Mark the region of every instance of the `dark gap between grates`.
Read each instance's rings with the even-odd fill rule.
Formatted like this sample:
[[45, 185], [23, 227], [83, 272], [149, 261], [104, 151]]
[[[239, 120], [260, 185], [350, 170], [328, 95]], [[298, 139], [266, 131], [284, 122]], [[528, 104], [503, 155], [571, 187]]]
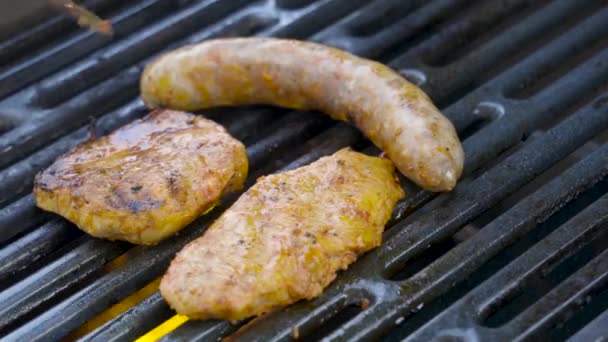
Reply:
[[347, 32], [352, 35], [358, 37], [365, 37], [370, 36], [391, 26], [402, 17], [406, 16], [428, 2], [423, 0], [410, 0], [406, 1], [398, 0], [381, 0], [373, 2], [357, 13], [357, 17], [346, 27]]
[[[101, 269], [98, 269], [79, 274], [76, 278], [76, 281], [72, 283], [70, 287], [62, 288], [58, 289], [50, 298], [32, 309], [27, 311], [18, 319], [6, 324], [0, 324], [0, 336], [5, 334], [16, 328], [24, 322], [22, 321], [27, 321], [46, 311], [63, 300], [71, 296], [79, 287], [84, 286], [100, 277], [103, 273]], [[12, 283], [15, 284], [29, 276], [29, 273], [37, 272], [45, 266], [58, 260], [64, 255], [77, 247], [81, 244], [82, 239], [75, 239], [65, 245], [44, 258], [36, 261], [32, 264], [28, 266], [28, 270], [22, 274], [16, 274], [13, 280], [11, 279]], [[2, 291], [8, 289], [2, 286]]]
[[62, 70], [41, 81], [36, 87], [35, 95], [32, 102], [36, 107], [49, 108], [56, 106], [86, 89], [92, 85], [103, 81], [118, 73], [122, 72], [124, 68], [150, 59], [168, 46], [189, 36], [195, 31], [205, 30], [222, 19], [226, 15], [247, 5], [245, 0], [238, 0], [229, 5], [225, 2], [204, 2], [199, 5], [195, 4], [189, 7], [181, 8], [170, 15], [164, 12], [158, 13], [159, 17], [155, 25], [143, 25], [123, 37], [117, 37], [113, 39], [112, 43], [94, 52], [66, 70]]
[[518, 24], [531, 14], [539, 10], [549, 2], [549, 0], [543, 0], [539, 1], [486, 1], [479, 4], [480, 7], [485, 6], [496, 8], [506, 7], [506, 9], [488, 9], [484, 11], [499, 11], [503, 14], [493, 21], [488, 21], [483, 15], [468, 19], [478, 21], [471, 29], [458, 36], [457, 39], [447, 42], [437, 50], [428, 51], [421, 56], [422, 61], [427, 64], [434, 67], [442, 67], [456, 61], [482, 46], [490, 40], [499, 35], [505, 30]]
[[[602, 313], [608, 310], [608, 287], [605, 286], [602, 290], [593, 293], [585, 298], [585, 302], [581, 303], [581, 307], [579, 311], [573, 313], [563, 322], [552, 327], [549, 331], [548, 340], [553, 341], [558, 341], [569, 337], [573, 335]], [[605, 338], [599, 337], [593, 342], [605, 342]]]
[[[460, 59], [446, 66], [444, 73], [466, 72], [472, 67], [464, 64], [479, 63], [479, 59], [485, 59], [488, 53], [493, 54], [493, 50], [504, 50], [502, 46], [507, 45], [511, 46], [507, 50], [495, 58], [482, 70], [476, 73], [467, 84], [463, 84], [455, 89], [446, 93], [444, 103], [449, 104], [454, 103], [471, 90], [475, 89], [493, 79], [534, 53], [579, 23], [588, 16], [596, 12], [602, 5], [600, 1], [593, 1], [589, 4], [581, 3], [572, 3], [572, 4], [553, 2], [541, 11], [536, 12], [527, 17], [520, 20], [519, 25], [506, 29], [502, 33], [486, 42], [488, 44], [479, 46], [477, 50], [470, 51]], [[442, 45], [436, 42], [429, 47], [421, 47], [428, 54], [432, 55], [436, 49], [441, 48]], [[438, 87], [445, 77], [440, 74]], [[576, 10], [564, 10], [564, 7], [575, 7]], [[550, 11], [553, 15], [547, 15]]]
[[289, 10], [300, 9], [308, 6], [316, 2], [318, 0], [276, 0], [275, 2], [278, 7]]
[[492, 273], [497, 269], [504, 267], [507, 263], [516, 258], [528, 250], [552, 232], [564, 224], [570, 219], [575, 216], [587, 207], [595, 202], [599, 198], [608, 191], [608, 180], [605, 179], [594, 187], [580, 195], [575, 199], [561, 209], [544, 222], [536, 227], [510, 247], [500, 252], [488, 265], [488, 273]]
[[[400, 341], [424, 325], [451, 305], [464, 296], [472, 289], [486, 279], [484, 278], [477, 278], [476, 274], [473, 274], [464, 281], [457, 284], [448, 291], [439, 296], [435, 299], [424, 303], [418, 304], [409, 314], [397, 318], [394, 322], [394, 326], [383, 334], [383, 340], [388, 341]], [[454, 342], [464, 342], [466, 341], [454, 340]]]
[[[391, 60], [399, 57], [405, 54], [411, 49], [416, 47], [420, 44], [435, 36], [440, 35], [442, 31], [452, 23], [458, 21], [454, 18], [459, 18], [477, 4], [487, 0], [473, 0], [475, 1], [466, 2], [460, 6], [459, 6], [452, 12], [446, 11], [434, 16], [424, 24], [416, 28], [415, 33], [409, 34], [405, 38], [394, 44], [394, 48], [386, 49], [379, 60]], [[438, 102], [435, 104], [442, 106], [443, 102]], [[433, 4], [429, 2], [425, 6], [430, 6]], [[425, 9], [424, 5], [421, 10]], [[448, 0], [452, 2], [456, 0]], [[388, 27], [387, 31], [391, 29]]]
[[[421, 305], [406, 318], [401, 318], [387, 334], [386, 339], [392, 341], [401, 340], [421, 327], [436, 315], [463, 297], [473, 289], [529, 249], [536, 243], [558, 228], [569, 219], [575, 216], [599, 198], [608, 191], [608, 179], [604, 179], [599, 186], [593, 187], [579, 196], [516, 242], [495, 256], [470, 275], [463, 281], [457, 284], [445, 293], [430, 302]], [[591, 244], [602, 246], [598, 238]]]
[[14, 123], [9, 120], [5, 118], [0, 115], [0, 136], [5, 133], [9, 131], [15, 127]]
[[[345, 307], [339, 311], [331, 318], [320, 325], [315, 330], [312, 334], [305, 335], [300, 337], [302, 341], [319, 341], [330, 334], [341, 326], [345, 323], [351, 320], [356, 316], [362, 311], [361, 305], [354, 304], [350, 304]], [[292, 337], [295, 337], [295, 332], [292, 332]]]
[[[525, 199], [528, 195], [533, 193], [549, 182], [558, 177], [566, 170], [581, 160], [594, 151], [597, 147], [593, 141], [585, 144], [542, 173], [518, 190], [509, 196], [505, 198], [474, 221], [476, 227], [482, 227], [492, 221], [492, 219], [507, 211], [515, 205]], [[512, 148], [496, 159], [503, 160], [512, 154], [523, 148], [527, 144], [523, 143]], [[536, 139], [531, 138], [528, 143], [530, 143]], [[486, 171], [484, 170], [480, 172], [481, 176]]]
[[[174, 3], [170, 1], [144, 0], [128, 7], [123, 11], [119, 11], [116, 16], [110, 17], [115, 31], [114, 38], [100, 35], [90, 30], [80, 30], [72, 36], [26, 59], [22, 60], [8, 68], [0, 74], [0, 96], [5, 96], [17, 92], [17, 96], [24, 91], [30, 90], [29, 87], [23, 88], [58, 70], [62, 70], [69, 65], [69, 71], [76, 72], [80, 70], [76, 67], [82, 64], [78, 61], [95, 51], [111, 45], [113, 39], [119, 40], [123, 36], [128, 36], [130, 32], [135, 31], [166, 13]], [[27, 97], [15, 100], [22, 103], [31, 100]], [[30, 86], [36, 88], [35, 84]]]
[[476, 118], [473, 122], [462, 130], [459, 134], [459, 138], [463, 141], [484, 129], [486, 127], [494, 121], [500, 119], [504, 114], [504, 108], [501, 104], [497, 103], [489, 102], [481, 102], [473, 112]]
[[0, 260], [5, 260], [0, 267], [0, 289], [4, 289], [17, 283], [47, 264], [58, 258], [64, 253], [74, 247], [73, 243], [85, 234], [72, 225], [56, 219], [49, 222], [38, 229], [29, 233], [0, 249]]
[[[580, 148], [564, 159], [513, 194], [504, 199], [495, 206], [489, 209], [469, 223], [464, 226], [451, 237], [432, 245], [425, 251], [411, 259], [403, 268], [392, 275], [387, 275], [389, 280], [401, 281], [406, 279], [415, 274], [429, 265], [459, 243], [467, 240], [475, 234], [486, 225], [521, 201], [528, 195], [534, 192], [553, 179], [559, 176], [560, 173], [583, 158], [592, 148], [587, 144]], [[429, 208], [423, 207], [418, 210], [413, 218], [430, 213], [435, 206], [429, 206]], [[599, 194], [590, 197], [585, 206], [599, 197], [604, 193], [602, 187], [598, 185], [593, 191], [598, 190]], [[502, 160], [516, 151], [518, 149], [513, 149], [498, 159]], [[536, 239], [519, 252], [520, 254], [540, 239]], [[573, 216], [585, 207], [580, 207], [570, 216]], [[548, 232], [542, 235], [548, 235]]]
[[[28, 29], [21, 33], [6, 39], [0, 43], [0, 66], [0, 71], [5, 69], [5, 67], [19, 59], [26, 60], [39, 51], [44, 50], [64, 39], [68, 36], [75, 34], [83, 29], [76, 25], [73, 19], [63, 15], [55, 15], [58, 13], [54, 11], [51, 13], [53, 17], [43, 21], [43, 22]], [[111, 12], [115, 12], [117, 7], [125, 3], [125, 1], [117, 0], [91, 0], [81, 2], [87, 8], [104, 17], [108, 16]]]
[[443, 255], [457, 244], [453, 239], [449, 238], [430, 246], [423, 252], [411, 259], [403, 268], [393, 275], [389, 277], [390, 280], [397, 281], [402, 281], [419, 272], [425, 268], [430, 264]]
[[[594, 104], [594, 108], [599, 110], [604, 105], [608, 104], [608, 82], [603, 82], [588, 91], [584, 92], [581, 96], [576, 98], [573, 102], [568, 104], [562, 108], [554, 111], [552, 119], [541, 123], [538, 128], [538, 130], [546, 131], [567, 117], [595, 99], [597, 99]], [[601, 94], [607, 94], [602, 97]], [[599, 67], [602, 65], [597, 65], [595, 66]]]
[[544, 65], [541, 69], [535, 70], [531, 73], [526, 75], [516, 84], [508, 88], [504, 91], [504, 95], [508, 98], [517, 99], [522, 99], [529, 98], [538, 93], [546, 87], [552, 84], [561, 77], [578, 65], [582, 64], [595, 55], [608, 47], [608, 27], [604, 36], [599, 39], [588, 42], [583, 42], [573, 50], [569, 54], [566, 58], [553, 61]]
[[599, 250], [608, 244], [608, 234], [604, 233], [602, 236], [594, 240], [575, 254], [565, 260], [545, 277], [538, 275], [524, 282], [523, 286], [517, 293], [513, 294], [511, 299], [505, 303], [496, 311], [483, 321], [484, 325], [493, 328], [501, 326], [514, 318], [541, 298], [569, 276], [602, 252]]
[[[514, 144], [498, 154], [492, 159], [471, 173], [473, 178], [483, 175], [486, 171], [499, 164], [505, 159], [522, 148], [544, 132], [550, 129], [569, 117], [578, 110], [594, 101], [594, 109], [600, 109], [599, 106], [603, 103], [601, 95], [605, 93], [608, 89], [608, 83], [601, 85], [579, 97], [575, 98], [573, 102], [551, 112], [550, 118], [539, 123], [535, 130], [523, 130], [518, 144]], [[482, 103], [474, 110], [482, 118], [490, 117], [490, 119], [484, 119], [481, 129], [496, 120], [509, 120], [509, 117], [503, 118], [501, 112], [502, 105], [491, 103]], [[608, 138], [602, 138], [602, 136], [607, 136], [608, 132], [604, 132], [590, 142], [585, 144], [576, 150], [577, 151], [558, 163], [559, 166], [551, 168], [554, 170], [570, 165], [590, 151], [593, 146]], [[517, 110], [517, 115], [525, 115], [525, 104], [522, 109]], [[479, 120], [473, 122], [472, 126], [474, 127], [479, 124]], [[538, 184], [539, 180], [535, 179], [531, 184]], [[520, 194], [528, 192], [529, 190], [518, 191]], [[466, 127], [465, 132], [472, 128]], [[557, 175], [556, 170], [553, 175]], [[514, 203], [515, 199], [510, 201]]]

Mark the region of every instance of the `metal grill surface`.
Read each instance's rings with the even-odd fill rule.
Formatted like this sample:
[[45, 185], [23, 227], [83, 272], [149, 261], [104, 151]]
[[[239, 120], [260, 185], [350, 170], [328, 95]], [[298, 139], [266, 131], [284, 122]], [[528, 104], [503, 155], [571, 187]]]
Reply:
[[[88, 6], [113, 20], [116, 33], [112, 40], [77, 28], [66, 17], [52, 17], [0, 43], [0, 336], [6, 341], [45, 341], [62, 339], [100, 313], [160, 277], [177, 251], [204, 231], [235, 199], [236, 195], [174, 237], [153, 248], [92, 239], [61, 218], [36, 209], [31, 191], [34, 175], [89, 135], [92, 126], [100, 135], [147, 114], [138, 94], [138, 79], [144, 65], [161, 51], [215, 37], [256, 35], [307, 39], [327, 44], [387, 63], [424, 89], [457, 127], [466, 152], [465, 176], [453, 193], [437, 194], [426, 192], [403, 180], [408, 197], [399, 204], [385, 232], [383, 246], [361, 257], [316, 300], [303, 302], [250, 321], [233, 324], [220, 321], [188, 321], [161, 338], [165, 341], [210, 341], [230, 335], [247, 341], [318, 340], [398, 340], [427, 341], [432, 339], [509, 341], [539, 338], [588, 342], [608, 333], [608, 85], [608, 6], [602, 0], [346, 0], [131, 0], [89, 0]], [[368, 153], [379, 153], [353, 127], [332, 121], [319, 114], [258, 107], [210, 110], [200, 113], [219, 122], [246, 145], [251, 167], [248, 186], [260, 175], [299, 167], [348, 145]], [[81, 338], [86, 341], [126, 341], [138, 338], [174, 315], [157, 291]]]

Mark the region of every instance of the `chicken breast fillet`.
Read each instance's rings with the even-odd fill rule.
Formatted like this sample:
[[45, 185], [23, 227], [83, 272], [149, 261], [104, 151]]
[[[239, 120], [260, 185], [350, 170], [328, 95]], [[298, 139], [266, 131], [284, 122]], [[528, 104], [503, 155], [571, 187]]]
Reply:
[[337, 271], [344, 269], [356, 259], [357, 255], [378, 246], [381, 242], [384, 226], [389, 219], [396, 203], [405, 195], [398, 182], [392, 162], [387, 159], [367, 156], [344, 148], [335, 154], [298, 169], [261, 178], [199, 238], [189, 244], [177, 254], [161, 282], [160, 289], [163, 296], [178, 313], [197, 319], [215, 318], [237, 320], [256, 315], [305, 299], [317, 297], [334, 279]]
[[63, 216], [91, 235], [112, 240], [124, 240], [139, 244], [154, 244], [180, 230], [214, 205], [224, 193], [241, 189], [247, 176], [248, 164], [245, 148], [241, 143], [229, 135], [223, 127], [209, 120], [187, 113], [168, 110], [158, 110], [104, 137], [83, 143], [55, 161], [50, 167], [37, 175], [34, 188], [37, 205], [41, 208]]

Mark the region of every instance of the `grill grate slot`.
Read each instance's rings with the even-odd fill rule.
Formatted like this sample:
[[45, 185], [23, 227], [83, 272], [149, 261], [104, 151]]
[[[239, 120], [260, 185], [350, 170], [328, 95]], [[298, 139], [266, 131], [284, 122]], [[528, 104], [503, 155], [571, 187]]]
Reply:
[[120, 70], [143, 59], [149, 60], [148, 57], [169, 45], [174, 45], [175, 41], [201, 27], [201, 23], [209, 25], [220, 19], [225, 15], [247, 4], [247, 0], [232, 1], [228, 3], [212, 0], [198, 3], [191, 7], [185, 8], [161, 21], [132, 34], [102, 50], [91, 55], [82, 61], [44, 80], [37, 85], [33, 103], [44, 108], [54, 107], [74, 95]]
[[420, 0], [414, 1], [409, 1], [405, 4], [401, 2], [392, 0], [387, 0], [383, 1], [377, 1], [370, 4], [351, 15], [346, 26], [348, 32], [354, 36], [369, 36], [393, 25], [399, 19], [420, 7], [425, 2]]
[[[352, 304], [342, 309], [338, 312], [320, 327], [311, 334], [303, 336], [303, 338], [309, 341], [318, 341], [320, 340], [334, 331], [340, 326], [347, 322], [356, 316], [360, 313], [362, 309], [360, 305]], [[298, 336], [300, 337], [300, 333], [301, 332], [297, 331]], [[292, 332], [292, 336], [294, 337], [295, 332]]]
[[[123, 21], [123, 32], [112, 42], [83, 30], [66, 36], [75, 25], [57, 16], [2, 44], [0, 57], [13, 63], [0, 71], [0, 109], [2, 119], [9, 123], [0, 135], [0, 220], [0, 259], [7, 260], [0, 269], [0, 333], [8, 339], [43, 340], [62, 338], [110, 306], [158, 278], [177, 250], [202, 232], [235, 198], [156, 248], [112, 243], [89, 238], [66, 222], [36, 209], [30, 191], [34, 174], [86, 137], [89, 116], [98, 118], [98, 129], [107, 133], [147, 112], [136, 96], [139, 73], [152, 54], [175, 46], [221, 36], [253, 35], [305, 38], [341, 47], [364, 56], [382, 59], [424, 88], [457, 126], [467, 154], [466, 177], [453, 194], [431, 194], [403, 181], [409, 197], [399, 205], [391, 221], [382, 247], [362, 257], [314, 302], [300, 303], [249, 322], [185, 322], [163, 340], [213, 340], [236, 332], [242, 339], [288, 340], [296, 326], [303, 339], [374, 339], [390, 331], [397, 338], [426, 336], [428, 332], [456, 335], [469, 326], [484, 339], [541, 335], [552, 329], [559, 336], [572, 335], [607, 307], [596, 302], [605, 297], [605, 235], [598, 236], [605, 218], [606, 144], [588, 142], [598, 134], [608, 132], [606, 105], [607, 52], [605, 41], [607, 11], [603, 1], [465, 1], [457, 0], [409, 1], [272, 0], [244, 1], [207, 0], [202, 2], [137, 0], [120, 5], [112, 0], [96, 0], [92, 7]], [[353, 128], [313, 113], [292, 112], [263, 107], [211, 110], [202, 113], [222, 124], [246, 145], [252, 168], [248, 185], [259, 175], [297, 167], [349, 145], [370, 154], [379, 153]], [[174, 315], [157, 292], [85, 336], [84, 340], [133, 340]], [[498, 291], [535, 290], [529, 269], [543, 269], [551, 283], [547, 296], [540, 296], [492, 330], [480, 322], [491, 313], [480, 301], [499, 298]], [[574, 212], [560, 208], [591, 186], [596, 195]], [[350, 305], [353, 314], [326, 329], [321, 327]], [[111, 269], [106, 265], [124, 253], [127, 262]], [[568, 263], [578, 256], [591, 248], [593, 253], [577, 264]], [[372, 298], [366, 311], [359, 308], [361, 298]], [[586, 312], [585, 318], [569, 317], [574, 312]], [[558, 215], [567, 215], [570, 221], [555, 221]], [[586, 297], [593, 300], [580, 311]], [[559, 265], [573, 265], [566, 273]], [[57, 49], [71, 46], [69, 54]], [[524, 93], [517, 87], [526, 83]]]
[[[599, 316], [577, 333], [567, 340], [573, 342], [578, 342], [587, 341], [595, 339], [597, 340], [598, 337], [606, 336], [608, 333], [608, 310], [603, 311]], [[606, 303], [608, 299], [604, 297], [599, 299]]]
[[[546, 5], [548, 1], [517, 1], [484, 1], [472, 11], [464, 13], [458, 18], [453, 19], [454, 24], [449, 26], [444, 32], [453, 39], [443, 39], [442, 44], [434, 46], [434, 50], [426, 50], [421, 57], [423, 62], [434, 67], [442, 67], [454, 62], [467, 55], [470, 51], [474, 51], [505, 30], [517, 24], [532, 13], [542, 11], [542, 7]], [[479, 12], [484, 13], [480, 17]]]
[[[72, 33], [76, 27], [72, 19], [62, 16], [54, 16], [35, 26], [4, 41], [0, 42], [0, 65], [7, 65], [11, 62], [17, 59], [25, 60], [32, 57], [33, 53], [49, 48], [49, 46], [63, 38], [68, 34]], [[93, 0], [82, 2], [89, 9], [105, 17], [109, 10], [124, 2], [119, 0]]]
[[[577, 270], [589, 262], [601, 252], [602, 244], [606, 244], [606, 234], [602, 234], [602, 230], [606, 225], [601, 223], [596, 225], [591, 229], [578, 234], [573, 234], [576, 238], [568, 244], [563, 244], [550, 259], [545, 259], [542, 268], [536, 268], [534, 273], [528, 272], [528, 279], [522, 279], [502, 293], [491, 303], [485, 303], [482, 309], [483, 325], [490, 327], [500, 327], [511, 320], [545, 295]], [[556, 220], [549, 220], [538, 230], [547, 230], [551, 228], [545, 226]], [[596, 205], [607, 204], [605, 198], [599, 200]], [[547, 244], [549, 240], [541, 243]], [[557, 245], [556, 242], [549, 246]], [[534, 231], [537, 235], [540, 232]]]
[[[47, 74], [48, 72], [67, 65], [79, 58], [109, 43], [110, 39], [106, 37], [102, 37], [93, 32], [86, 31], [51, 48], [44, 50], [41, 54], [29, 57], [22, 62], [8, 68], [0, 74], [0, 96], [3, 97]], [[148, 0], [134, 6], [112, 18], [112, 22], [118, 37], [146, 24], [147, 21], [163, 14], [173, 2], [169, 1]]]

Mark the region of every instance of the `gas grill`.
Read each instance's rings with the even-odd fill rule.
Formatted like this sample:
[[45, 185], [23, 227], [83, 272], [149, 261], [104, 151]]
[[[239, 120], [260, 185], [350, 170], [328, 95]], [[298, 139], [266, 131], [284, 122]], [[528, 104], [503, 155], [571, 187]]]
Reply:
[[[5, 341], [45, 341], [80, 338], [85, 341], [128, 341], [143, 337], [141, 341], [214, 341], [229, 335], [247, 341], [305, 340], [350, 341], [360, 340], [465, 341], [558, 340], [593, 341], [608, 337], [608, 19], [608, 4], [602, 0], [252, 0], [91, 0], [83, 4], [112, 21], [116, 33], [112, 39], [78, 28], [69, 18], [54, 14], [0, 42], [0, 334]], [[466, 152], [465, 175], [454, 192], [439, 194], [424, 191], [403, 180], [408, 197], [400, 203], [386, 229], [383, 245], [360, 258], [314, 301], [301, 302], [252, 320], [232, 323], [221, 321], [185, 321], [171, 310], [157, 291], [158, 280], [177, 251], [200, 234], [236, 199], [234, 195], [174, 237], [152, 248], [94, 239], [60, 217], [36, 209], [31, 191], [35, 174], [92, 133], [104, 134], [148, 113], [138, 96], [138, 81], [143, 66], [161, 51], [211, 38], [250, 35], [286, 37], [317, 41], [385, 62], [425, 90], [457, 128]], [[320, 115], [266, 107], [213, 109], [200, 113], [224, 125], [234, 136], [246, 144], [251, 168], [248, 185], [261, 175], [302, 166], [346, 146], [377, 155], [378, 151], [353, 128]]]

